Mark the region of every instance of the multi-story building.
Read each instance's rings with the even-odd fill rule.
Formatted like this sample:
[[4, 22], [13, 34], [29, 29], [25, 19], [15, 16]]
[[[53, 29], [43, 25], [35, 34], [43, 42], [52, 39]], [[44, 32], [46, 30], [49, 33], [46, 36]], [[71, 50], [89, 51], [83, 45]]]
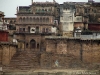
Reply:
[[14, 42], [12, 43], [16, 42], [14, 36], [14, 34], [16, 30], [15, 22], [16, 24], [16, 18], [14, 17], [5, 17], [4, 20], [4, 24], [6, 24], [8, 29], [9, 35], [8, 41], [10, 42]]
[[74, 16], [75, 8], [73, 3], [66, 2], [62, 4], [60, 8], [60, 19], [62, 30], [61, 28], [63, 36], [73, 36], [74, 24]]
[[17, 14], [16, 27], [16, 37], [19, 43], [19, 47], [18, 45], [19, 48], [24, 50], [25, 49], [40, 50], [40, 46], [42, 47], [41, 50], [44, 47], [45, 43], [44, 44], [44, 39], [43, 37], [47, 35], [55, 35], [57, 32], [57, 28], [59, 21], [59, 4], [54, 1], [55, 2], [33, 2], [33, 0], [32, 0], [32, 4], [29, 6], [21, 6], [17, 7], [17, 12], [16, 16]]
[[80, 27], [81, 31], [82, 31], [80, 35], [81, 35], [81, 38], [86, 38], [84, 37], [88, 38], [86, 37], [91, 38], [98, 38], [97, 34], [98, 36], [100, 34], [99, 30], [100, 30], [99, 26], [100, 28], [100, 19], [99, 21], [100, 15], [100, 10], [99, 12], [100, 7], [100, 3], [99, 2], [95, 2], [91, 0], [90, 0], [86, 3], [81, 3], [76, 5], [76, 11], [75, 16], [81, 16], [82, 17], [82, 21], [80, 18], [80, 22], [77, 23], [79, 24], [75, 23], [74, 24], [75, 28]]

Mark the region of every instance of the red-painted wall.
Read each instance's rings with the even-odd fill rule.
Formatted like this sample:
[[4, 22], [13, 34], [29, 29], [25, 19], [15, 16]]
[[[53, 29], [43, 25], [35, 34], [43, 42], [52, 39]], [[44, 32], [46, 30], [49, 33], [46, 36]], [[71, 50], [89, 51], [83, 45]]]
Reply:
[[100, 24], [88, 24], [88, 29], [91, 30], [96, 31], [100, 31]]
[[8, 32], [4, 31], [0, 31], [0, 42], [8, 42]]

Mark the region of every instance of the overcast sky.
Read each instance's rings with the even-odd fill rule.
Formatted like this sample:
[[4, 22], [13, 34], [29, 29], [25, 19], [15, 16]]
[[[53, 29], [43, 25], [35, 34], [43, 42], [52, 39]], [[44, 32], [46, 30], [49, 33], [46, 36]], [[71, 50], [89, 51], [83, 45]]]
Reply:
[[[16, 15], [16, 7], [19, 6], [26, 6], [31, 5], [31, 0], [0, 0], [0, 11], [3, 11], [5, 13], [5, 17], [16, 17], [15, 13]], [[88, 0], [57, 0], [55, 1], [61, 4], [64, 2], [70, 1], [73, 2], [80, 2], [78, 1], [83, 2], [88, 2]], [[52, 2], [54, 0], [32, 0], [35, 2], [41, 2], [39, 1], [43, 2], [48, 1]], [[96, 2], [100, 2], [100, 0], [93, 0]]]

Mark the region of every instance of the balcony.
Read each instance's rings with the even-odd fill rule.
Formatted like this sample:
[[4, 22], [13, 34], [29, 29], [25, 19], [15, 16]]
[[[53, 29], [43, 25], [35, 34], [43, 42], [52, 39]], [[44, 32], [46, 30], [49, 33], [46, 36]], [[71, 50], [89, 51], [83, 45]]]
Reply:
[[36, 11], [35, 14], [45, 14], [50, 15], [54, 15], [53, 11], [51, 14], [51, 11]]
[[42, 34], [38, 31], [33, 32], [35, 33], [29, 31], [15, 31], [15, 34]]
[[18, 34], [26, 34], [31, 32], [28, 31], [16, 31], [13, 33]]
[[19, 11], [18, 14], [34, 14], [30, 11]]
[[50, 25], [54, 25], [54, 23], [46, 22], [16, 22], [16, 24], [23, 24], [21, 25], [26, 24], [26, 25], [29, 24], [37, 24], [42, 25], [46, 24]]

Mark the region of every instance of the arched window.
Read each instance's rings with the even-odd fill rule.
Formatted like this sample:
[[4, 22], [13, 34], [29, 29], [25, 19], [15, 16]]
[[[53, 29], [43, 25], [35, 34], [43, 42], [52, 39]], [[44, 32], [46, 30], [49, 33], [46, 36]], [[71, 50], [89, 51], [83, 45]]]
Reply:
[[45, 28], [42, 28], [42, 33], [45, 33]]
[[35, 22], [39, 22], [39, 18], [36, 18]]
[[48, 23], [49, 22], [49, 18], [46, 18], [46, 22]]
[[26, 22], [30, 21], [29, 20], [28, 16], [26, 19]]
[[40, 18], [40, 22], [42, 22], [42, 18]]
[[41, 9], [38, 9], [38, 12], [41, 12]]
[[14, 22], [11, 20], [10, 23], [11, 24]]
[[25, 22], [25, 16], [23, 19], [23, 22]]
[[14, 25], [16, 21], [14, 19]]
[[39, 33], [39, 27], [37, 25], [36, 29], [36, 33]]
[[33, 22], [35, 22], [35, 18], [33, 18]]
[[46, 33], [50, 32], [49, 31], [48, 27], [47, 29], [46, 27]]
[[46, 13], [47, 9], [45, 9], [45, 11]]
[[43, 22], [45, 22], [45, 18], [43, 18]]
[[30, 22], [32, 22], [32, 18], [30, 16]]
[[22, 17], [21, 18], [20, 16], [19, 21], [22, 22]]
[[44, 9], [42, 9], [42, 12], [44, 12]]

